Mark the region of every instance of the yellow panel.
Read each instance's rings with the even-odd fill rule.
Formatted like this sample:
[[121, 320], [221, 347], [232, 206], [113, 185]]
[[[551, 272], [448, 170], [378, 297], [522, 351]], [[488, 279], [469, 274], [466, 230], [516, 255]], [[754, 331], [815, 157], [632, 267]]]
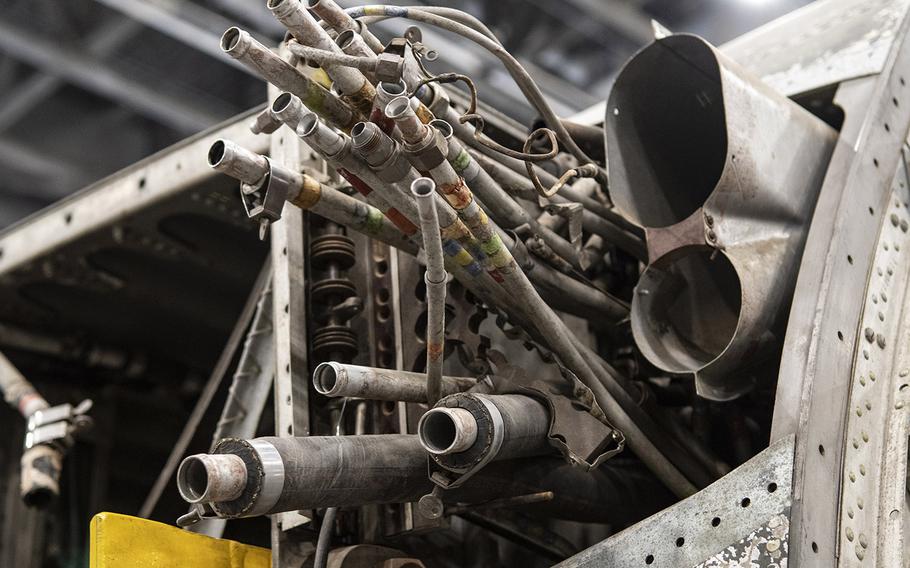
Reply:
[[161, 523], [131, 516], [112, 513], [99, 513], [92, 519], [90, 527], [90, 568], [120, 568], [126, 566], [137, 568], [159, 568], [179, 566], [183, 568], [270, 568], [271, 563], [269, 550], [228, 540], [214, 538], [194, 533]]

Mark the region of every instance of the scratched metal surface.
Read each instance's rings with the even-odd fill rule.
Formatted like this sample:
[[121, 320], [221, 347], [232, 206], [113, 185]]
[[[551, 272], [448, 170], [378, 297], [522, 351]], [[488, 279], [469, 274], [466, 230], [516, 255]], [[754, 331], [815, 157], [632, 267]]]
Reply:
[[845, 80], [881, 72], [903, 15], [910, 4], [910, 0], [821, 0], [774, 21], [727, 43], [721, 49], [725, 54], [760, 76], [768, 84], [789, 96], [809, 91]]
[[589, 566], [649, 566], [663, 568], [693, 566], [741, 566], [733, 562], [709, 564], [705, 559], [722, 559], [738, 552], [752, 559], [757, 548], [767, 553], [759, 556], [765, 564], [746, 564], [742, 566], [786, 566], [780, 563], [785, 557], [788, 530], [780, 520], [789, 516], [793, 459], [794, 437], [790, 436], [780, 440], [704, 490], [578, 554], [560, 564], [563, 568]]

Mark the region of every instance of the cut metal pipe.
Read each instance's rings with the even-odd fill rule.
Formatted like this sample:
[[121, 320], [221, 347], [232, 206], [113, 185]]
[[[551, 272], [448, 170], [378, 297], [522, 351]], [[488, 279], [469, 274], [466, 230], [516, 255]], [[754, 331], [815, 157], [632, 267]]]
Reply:
[[476, 441], [478, 429], [477, 420], [471, 412], [462, 408], [443, 408], [434, 408], [424, 414], [420, 421], [419, 438], [423, 447], [430, 453], [436, 455], [444, 455], [463, 452], [469, 450]]
[[219, 139], [214, 142], [208, 152], [208, 165], [218, 171], [239, 180], [244, 183], [254, 186], [259, 184], [269, 172], [269, 164], [267, 158], [241, 147], [229, 140]]
[[[256, 516], [294, 510], [393, 503], [410, 501], [429, 491], [431, 485], [427, 477], [425, 454], [414, 435], [385, 434], [353, 436], [269, 437], [246, 440], [231, 438], [220, 441], [214, 451], [215, 455], [230, 455], [239, 459], [246, 471], [240, 494], [231, 499], [206, 499], [218, 516], [228, 518]], [[178, 488], [182, 496], [196, 495], [199, 488], [218, 486], [236, 487], [240, 474], [222, 469], [197, 468], [200, 480], [191, 487], [190, 477], [178, 477]], [[197, 460], [200, 456], [190, 456], [184, 462]]]
[[267, 172], [253, 185], [241, 179], [241, 195], [248, 217], [255, 220], [270, 222], [280, 218], [284, 202], [288, 201], [295, 205], [411, 254], [416, 254], [418, 248], [377, 209], [330, 187], [325, 186], [310, 176], [284, 168], [263, 157], [219, 139], [213, 145], [221, 149], [232, 148], [231, 154], [209, 149], [210, 163], [213, 155], [219, 168], [226, 172], [239, 172], [254, 177], [250, 172], [258, 173], [261, 160], [266, 160]]
[[436, 186], [431, 178], [419, 178], [412, 183], [411, 191], [415, 198], [420, 218], [427, 267], [424, 276], [426, 287], [427, 316], [426, 335], [426, 349], [427, 401], [431, 406], [441, 398], [441, 387], [445, 341], [445, 307], [447, 274], [444, 267], [444, 258], [438, 218], [433, 198], [436, 194]]
[[[348, 397], [372, 400], [421, 403], [426, 401], [426, 376], [420, 373], [368, 367], [332, 362], [324, 362], [317, 366], [313, 374], [314, 389], [321, 394], [331, 397]], [[478, 383], [473, 378], [443, 376], [441, 382], [441, 392], [442, 396], [466, 391]]]
[[[272, 437], [249, 440], [225, 439], [218, 444], [213, 455], [235, 455], [241, 458], [248, 471], [241, 496], [229, 501], [209, 501], [214, 513], [221, 518], [249, 517], [296, 510], [416, 501], [434, 488], [427, 475], [426, 453], [415, 435], [362, 435], [350, 436], [279, 438]], [[552, 490], [553, 499], [532, 508], [556, 518], [623, 524], [633, 522], [669, 504], [671, 498], [657, 480], [639, 465], [619, 456], [589, 473], [567, 464], [562, 459], [545, 457], [496, 462], [487, 467], [463, 486], [442, 494], [448, 502], [481, 503], [492, 499]], [[232, 481], [205, 479], [205, 483], [229, 485]]]
[[298, 96], [307, 107], [341, 129], [349, 129], [357, 120], [352, 110], [335, 95], [301, 73], [290, 64], [255, 39], [247, 32], [235, 27], [226, 30], [221, 39], [221, 47], [223, 51], [257, 73], [264, 79], [282, 90], [291, 92]]
[[432, 409], [423, 415], [418, 424], [418, 435], [421, 445], [441, 467], [451, 471], [464, 472], [492, 461], [547, 454], [554, 451], [547, 438], [550, 420], [548, 409], [536, 399], [523, 395], [493, 395], [469, 393], [458, 393], [444, 398]]
[[[302, 45], [345, 56], [341, 49], [319, 24], [310, 12], [303, 7], [299, 0], [269, 0], [267, 5], [274, 15], [292, 34]], [[322, 66], [339, 92], [351, 99], [361, 112], [368, 115], [374, 94], [374, 88], [359, 70], [325, 60]]]
[[189, 503], [194, 503], [218, 501], [230, 501], [239, 497], [243, 492], [247, 479], [247, 468], [242, 458], [236, 455], [228, 454], [198, 454], [188, 457], [181, 462], [177, 474], [177, 484], [181, 497]]
[[333, 0], [308, 0], [308, 8], [324, 20], [327, 24], [341, 35], [347, 32], [355, 33], [370, 50], [371, 54], [381, 53], [384, 44], [363, 26], [359, 26], [357, 21], [349, 15]]

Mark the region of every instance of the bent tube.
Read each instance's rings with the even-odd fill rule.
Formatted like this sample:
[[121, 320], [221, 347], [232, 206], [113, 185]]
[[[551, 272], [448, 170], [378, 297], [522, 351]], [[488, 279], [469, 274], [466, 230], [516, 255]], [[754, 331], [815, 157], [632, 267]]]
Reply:
[[435, 191], [435, 184], [430, 178], [419, 178], [412, 183], [411, 192], [415, 197], [419, 214], [427, 267], [424, 277], [427, 289], [426, 293], [427, 311], [426, 340], [426, 368], [427, 402], [433, 406], [441, 396], [441, 387], [445, 338], [445, 306], [447, 273], [444, 267], [444, 259], [437, 212], [433, 202]]
[[[334, 397], [347, 397], [386, 401], [395, 401], [419, 403], [426, 401], [426, 378], [422, 373], [359, 366], [334, 362], [324, 362], [317, 366], [313, 374], [314, 389], [325, 396]], [[441, 382], [441, 392], [442, 396], [466, 391], [477, 383], [473, 378], [443, 376]]]
[[248, 32], [232, 27], [225, 31], [221, 39], [221, 47], [224, 52], [254, 71], [264, 79], [282, 90], [291, 92], [301, 98], [305, 105], [325, 119], [343, 129], [349, 129], [356, 121], [353, 111], [335, 95], [301, 73], [290, 64], [252, 37]]

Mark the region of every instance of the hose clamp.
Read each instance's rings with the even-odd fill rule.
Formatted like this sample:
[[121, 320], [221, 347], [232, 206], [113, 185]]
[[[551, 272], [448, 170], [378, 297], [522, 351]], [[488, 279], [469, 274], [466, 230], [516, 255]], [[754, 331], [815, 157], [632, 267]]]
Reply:
[[259, 439], [253, 439], [248, 442], [258, 456], [262, 469], [262, 476], [261, 491], [254, 505], [244, 516], [256, 516], [268, 514], [277, 503], [283, 491], [285, 476], [285, 470], [282, 457], [276, 448], [269, 442]]

